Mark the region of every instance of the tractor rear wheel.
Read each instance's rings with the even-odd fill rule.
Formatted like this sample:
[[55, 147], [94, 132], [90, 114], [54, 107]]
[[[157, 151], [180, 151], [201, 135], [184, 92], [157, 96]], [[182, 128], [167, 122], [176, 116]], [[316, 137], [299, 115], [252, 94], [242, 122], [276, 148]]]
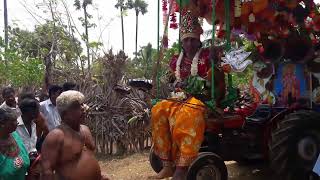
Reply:
[[276, 126], [271, 133], [272, 137], [269, 143], [269, 148], [271, 168], [277, 173], [284, 179], [297, 180], [305, 179], [306, 180], [311, 179], [312, 170], [320, 151], [320, 113], [312, 111], [302, 110], [289, 114], [283, 119], [277, 122]]
[[163, 168], [163, 164], [161, 160], [154, 152], [154, 150], [152, 146], [149, 153], [149, 162], [153, 170], [157, 173], [159, 173]]

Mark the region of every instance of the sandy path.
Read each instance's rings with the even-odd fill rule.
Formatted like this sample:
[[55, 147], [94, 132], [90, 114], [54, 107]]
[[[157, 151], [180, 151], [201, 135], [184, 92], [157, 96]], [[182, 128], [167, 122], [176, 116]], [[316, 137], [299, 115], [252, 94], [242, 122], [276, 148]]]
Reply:
[[[139, 153], [141, 154], [136, 154], [125, 157], [106, 160], [101, 160], [100, 162], [103, 173], [107, 174], [111, 180], [145, 180], [149, 175], [155, 175], [149, 164], [148, 157], [148, 153]], [[236, 162], [230, 161], [231, 162], [226, 162], [228, 169], [229, 176], [229, 180], [270, 180], [270, 174], [264, 169], [263, 165], [258, 164], [249, 166], [239, 166]]]

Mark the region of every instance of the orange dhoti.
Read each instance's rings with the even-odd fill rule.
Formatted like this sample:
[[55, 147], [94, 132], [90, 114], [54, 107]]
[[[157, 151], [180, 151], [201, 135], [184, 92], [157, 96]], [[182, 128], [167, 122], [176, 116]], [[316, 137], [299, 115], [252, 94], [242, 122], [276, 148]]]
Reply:
[[152, 116], [151, 120], [152, 126], [152, 135], [154, 151], [156, 155], [157, 155], [164, 161], [174, 162], [176, 166], [180, 167], [185, 166], [189, 166], [193, 160], [197, 157], [199, 150], [204, 138], [205, 125], [205, 121], [204, 117], [205, 113], [205, 107], [203, 103], [195, 98], [191, 98], [186, 101], [186, 103], [167, 100], [162, 101], [155, 105], [152, 109]]

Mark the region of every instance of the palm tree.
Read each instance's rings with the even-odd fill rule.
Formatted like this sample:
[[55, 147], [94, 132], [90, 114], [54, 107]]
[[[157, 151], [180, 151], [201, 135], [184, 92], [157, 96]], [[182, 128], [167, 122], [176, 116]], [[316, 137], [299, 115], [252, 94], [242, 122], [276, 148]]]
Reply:
[[124, 52], [124, 28], [123, 15], [124, 11], [128, 8], [127, 7], [125, 4], [125, 0], [117, 0], [117, 4], [114, 6], [118, 9], [120, 9], [121, 22], [122, 32], [122, 49]]
[[148, 4], [143, 0], [128, 0], [128, 7], [129, 9], [133, 9], [135, 10], [136, 20], [136, 32], [135, 49], [135, 57], [137, 57], [137, 52], [138, 36], [138, 19], [140, 12], [143, 15], [148, 12], [147, 11]]
[[88, 69], [89, 77], [91, 77], [91, 71], [90, 54], [89, 40], [88, 27], [88, 19], [87, 6], [91, 4], [92, 4], [92, 0], [83, 0], [82, 5], [82, 7], [80, 1], [81, 0], [75, 0], [74, 5], [78, 11], [79, 10], [82, 8], [83, 8], [84, 14], [84, 20], [85, 34], [84, 39], [86, 44], [87, 54]]

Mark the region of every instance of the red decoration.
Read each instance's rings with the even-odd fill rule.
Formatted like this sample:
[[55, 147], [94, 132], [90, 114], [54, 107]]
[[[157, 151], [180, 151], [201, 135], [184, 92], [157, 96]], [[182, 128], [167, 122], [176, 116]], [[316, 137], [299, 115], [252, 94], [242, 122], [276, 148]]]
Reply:
[[[247, 37], [253, 40], [260, 40], [259, 33], [262, 36], [266, 35], [273, 36], [277, 39], [286, 38], [298, 28], [303, 28], [308, 34], [318, 32], [320, 33], [320, 14], [316, 8], [314, 0], [230, 0], [230, 20], [233, 34], [244, 33], [240, 30], [246, 31]], [[212, 0], [189, 0], [191, 9], [195, 10], [199, 15], [199, 16], [204, 18], [211, 24], [218, 24], [225, 23], [225, 9], [223, 0], [216, 0], [215, 2], [216, 22], [211, 22], [212, 14]], [[170, 14], [170, 28], [176, 28], [179, 26], [176, 22], [177, 18], [174, 14]], [[223, 37], [225, 32], [221, 29], [216, 36]], [[177, 5], [174, 10], [178, 11], [179, 7]], [[241, 5], [239, 5], [238, 1], [241, 1]], [[316, 38], [311, 41], [315, 42]], [[163, 2], [168, 1], [169, 0], [163, 0]], [[241, 14], [240, 12], [239, 8], [241, 8]], [[263, 50], [263, 47], [259, 48]]]
[[221, 39], [225, 37], [225, 32], [226, 34], [225, 30], [221, 29], [222, 30], [219, 30], [217, 34], [217, 38]]
[[163, 25], [166, 26], [168, 13], [168, 7], [167, 9], [168, 4], [167, 0], [162, 0], [162, 4], [163, 18]]
[[319, 32], [320, 30], [320, 15], [318, 15], [314, 17], [313, 20], [313, 30], [317, 32]]
[[231, 71], [231, 66], [228, 64], [226, 64], [222, 66], [222, 68], [223, 72], [228, 73], [232, 72]]
[[177, 14], [173, 13], [171, 14], [170, 15], [170, 28], [175, 29], [179, 28], [178, 27], [176, 16], [176, 15]]
[[318, 43], [318, 39], [315, 37], [313, 33], [310, 33], [309, 36], [311, 40], [311, 41], [313, 44], [317, 44]]
[[162, 0], [162, 9], [165, 13], [168, 9], [167, 7], [168, 3], [167, 0]]
[[176, 5], [176, 1], [172, 1], [173, 5], [172, 3], [172, 9], [175, 10], [175, 11], [170, 14], [170, 25], [169, 27], [173, 29], [177, 29], [178, 27], [177, 18], [176, 14], [177, 8], [179, 8], [177, 4]]

